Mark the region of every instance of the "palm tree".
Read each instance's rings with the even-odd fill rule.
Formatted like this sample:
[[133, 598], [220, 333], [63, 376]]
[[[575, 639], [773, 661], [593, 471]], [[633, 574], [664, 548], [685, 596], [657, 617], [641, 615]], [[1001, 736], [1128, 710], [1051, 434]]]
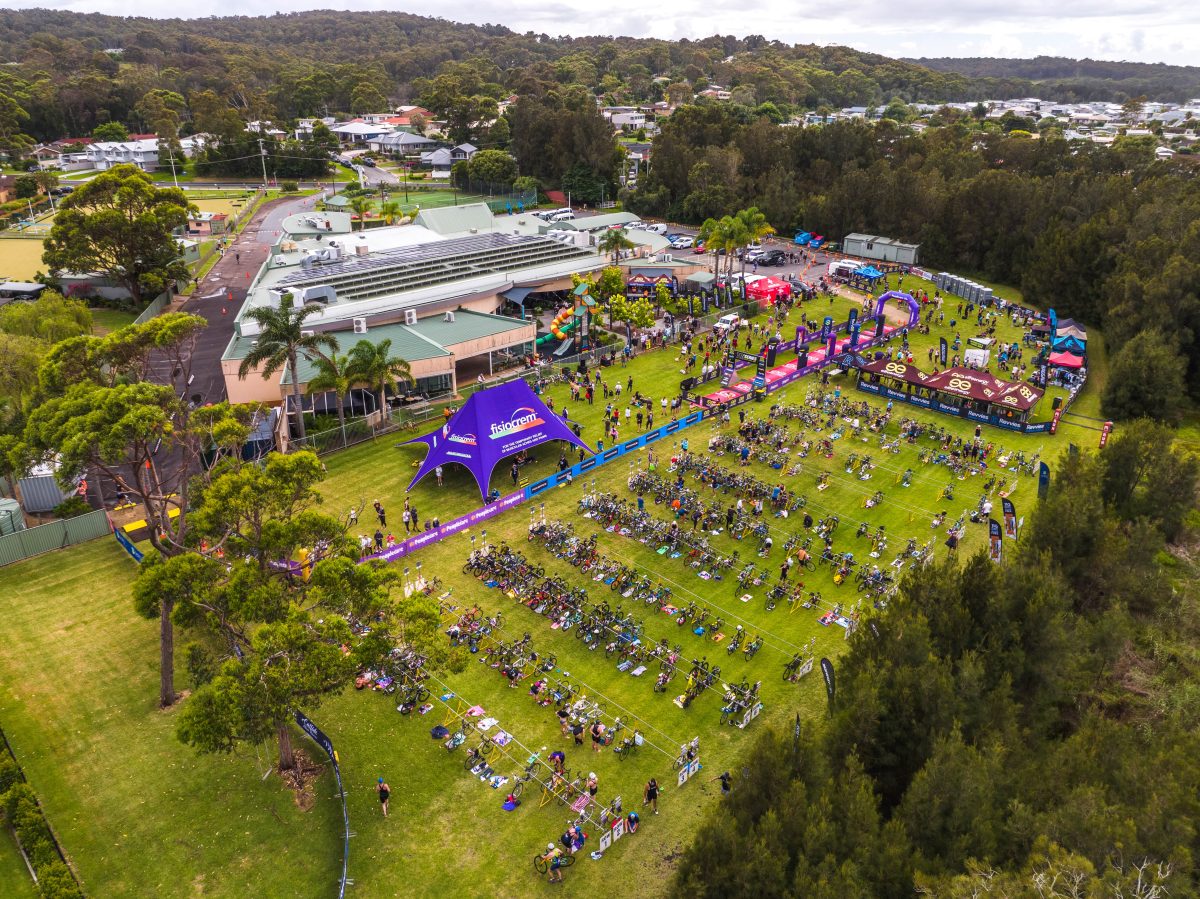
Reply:
[[355, 383], [362, 383], [378, 389], [379, 411], [384, 409], [386, 387], [398, 381], [409, 383], [415, 383], [409, 363], [402, 358], [390, 355], [391, 339], [385, 339], [376, 345], [365, 338], [350, 349], [346, 374]]
[[317, 304], [309, 304], [298, 308], [294, 306], [291, 294], [286, 294], [280, 307], [255, 307], [246, 312], [245, 318], [258, 324], [262, 328], [255, 344], [239, 366], [238, 378], [243, 379], [253, 370], [261, 366], [264, 380], [286, 366], [292, 377], [293, 396], [297, 418], [297, 430], [301, 441], [306, 436], [303, 418], [302, 396], [298, 368], [299, 355], [311, 358], [319, 354], [323, 347], [335, 352], [339, 348], [336, 339], [329, 335], [308, 333], [304, 328], [304, 321], [322, 308]]
[[401, 213], [401, 204], [395, 200], [387, 200], [381, 204], [380, 211], [380, 215], [390, 226], [394, 221]]
[[[735, 214], [735, 218], [741, 225], [746, 237], [746, 243], [756, 242], [765, 237], [775, 233], [775, 229], [768, 223], [764, 214], [756, 207], [750, 207]], [[743, 253], [742, 266], [743, 282], [745, 271], [745, 258]]]
[[312, 358], [317, 373], [308, 381], [307, 388], [310, 394], [324, 392], [335, 392], [338, 401], [337, 410], [340, 427], [345, 440], [345, 418], [344, 401], [351, 389], [357, 382], [350, 377], [349, 364], [349, 357], [345, 355], [339, 356], [335, 352], [328, 355], [320, 354]]
[[623, 228], [609, 228], [598, 241], [598, 248], [604, 253], [611, 253], [615, 265], [619, 260], [619, 256], [622, 251], [633, 249], [636, 245], [627, 236]]
[[351, 198], [349, 206], [357, 216], [359, 220], [359, 230], [365, 229], [365, 218], [372, 205], [372, 201], [367, 197], [362, 195]]

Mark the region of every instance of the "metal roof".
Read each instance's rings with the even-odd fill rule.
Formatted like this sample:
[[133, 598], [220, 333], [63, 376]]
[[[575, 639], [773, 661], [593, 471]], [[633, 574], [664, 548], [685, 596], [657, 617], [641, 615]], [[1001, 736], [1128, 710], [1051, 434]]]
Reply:
[[595, 255], [589, 250], [542, 237], [511, 235], [489, 232], [420, 245], [377, 251], [365, 257], [347, 256], [335, 262], [318, 263], [282, 278], [273, 287], [287, 289], [311, 285], [329, 285], [335, 289], [339, 303], [393, 295], [404, 291], [456, 282], [479, 276], [517, 271], [565, 261], [592, 259]]

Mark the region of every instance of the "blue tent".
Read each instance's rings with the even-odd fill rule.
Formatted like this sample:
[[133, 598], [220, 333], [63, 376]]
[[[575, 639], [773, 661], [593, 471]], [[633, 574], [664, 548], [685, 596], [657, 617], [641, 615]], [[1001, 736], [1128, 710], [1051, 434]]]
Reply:
[[853, 271], [853, 275], [870, 280], [877, 280], [883, 277], [884, 273], [870, 265], [864, 265]]
[[1081, 356], [1086, 354], [1086, 341], [1083, 341], [1073, 336], [1056, 337], [1052, 343], [1052, 350], [1056, 353], [1066, 352]]

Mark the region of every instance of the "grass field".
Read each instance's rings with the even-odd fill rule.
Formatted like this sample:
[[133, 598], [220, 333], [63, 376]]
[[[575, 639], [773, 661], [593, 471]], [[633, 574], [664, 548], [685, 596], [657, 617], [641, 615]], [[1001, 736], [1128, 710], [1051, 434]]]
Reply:
[[0, 882], [3, 886], [5, 899], [34, 899], [37, 895], [37, 890], [20, 855], [12, 833], [7, 827], [0, 827]]
[[44, 270], [42, 259], [43, 241], [30, 238], [0, 237], [0, 278], [27, 281], [32, 280], [38, 272]]
[[92, 315], [94, 333], [101, 336], [132, 323], [136, 317], [136, 313], [106, 308], [94, 308], [90, 310]]
[[[173, 714], [156, 711], [156, 627], [133, 616], [129, 594], [133, 566], [111, 539], [0, 569], [0, 718], [91, 896], [316, 896], [331, 892], [340, 861], [340, 815], [328, 774], [317, 783], [315, 808], [302, 813], [275, 777], [262, 778], [273, 758], [268, 748], [217, 758], [197, 756], [172, 735]], [[659, 816], [644, 815], [641, 832], [618, 843], [597, 863], [583, 855], [567, 873], [565, 892], [579, 896], [617, 888], [642, 896], [666, 895], [666, 876], [703, 812], [719, 799], [711, 779], [727, 768], [737, 776], [752, 733], [719, 726], [719, 695], [707, 692], [685, 711], [651, 689], [654, 671], [635, 679], [511, 599], [461, 572], [472, 538], [483, 540], [483, 527], [446, 540], [401, 563], [438, 576], [457, 603], [505, 613], [507, 640], [528, 631], [539, 654], [553, 653], [573, 681], [647, 736], [648, 744], [631, 760], [566, 745], [552, 712], [475, 661], [460, 675], [437, 674], [430, 688], [482, 706], [521, 744], [496, 770], [506, 775], [522, 766], [525, 749], [565, 748], [570, 769], [598, 774], [603, 801], [620, 794], [626, 809], [641, 809], [642, 785], [652, 775], [665, 787]], [[449, 756], [428, 730], [446, 718], [440, 701], [426, 717], [397, 715], [391, 696], [350, 691], [311, 713], [339, 750], [353, 830], [350, 870], [356, 896], [442, 895], [490, 897], [540, 894], [544, 889], [529, 865], [533, 855], [562, 832], [569, 812], [553, 801], [541, 808], [535, 793], [515, 813], [501, 811], [502, 796], [464, 771], [462, 749]], [[764, 649], [750, 662], [680, 627], [652, 606], [640, 612], [648, 639], [680, 642], [688, 659], [704, 654], [734, 678], [761, 680], [765, 714], [749, 730], [819, 716], [825, 699], [817, 673], [793, 686], [780, 678], [783, 662], [813, 637], [817, 655], [836, 659], [845, 646], [843, 628], [821, 626], [816, 610], [766, 609], [760, 589], [743, 603], [731, 580], [702, 580], [685, 562], [618, 534], [602, 533], [599, 549], [670, 587], [678, 601], [698, 601], [764, 639]], [[885, 526], [892, 539], [886, 563], [910, 536], [944, 554], [944, 531], [929, 528], [933, 512], [945, 509], [952, 520], [983, 491], [983, 474], [957, 480], [941, 465], [921, 465], [917, 452], [936, 445], [927, 438], [889, 454], [870, 433], [866, 442], [835, 439], [833, 458], [811, 453], [791, 476], [755, 461], [742, 471], [805, 493], [815, 518], [835, 511], [843, 519], [834, 544], [863, 558], [869, 546], [853, 534], [857, 520]], [[366, 502], [359, 531], [374, 531], [369, 502], [379, 498], [398, 537], [402, 499], [421, 453], [392, 436], [326, 457], [325, 508], [335, 515]], [[597, 529], [577, 514], [578, 499], [593, 486], [591, 477], [486, 523], [487, 540], [507, 542], [537, 564], [615, 605], [623, 599], [525, 539], [531, 513], [573, 520], [583, 536]], [[464, 470], [450, 468], [441, 489], [429, 478], [407, 494], [423, 518], [451, 516], [479, 505], [478, 491]], [[671, 348], [603, 373], [610, 384], [619, 379], [656, 398], [676, 393], [681, 363]], [[700, 735], [703, 770], [698, 781], [676, 789], [669, 764], [678, 742]], [[1067, 446], [1069, 425], [1056, 438], [986, 431], [997, 444], [1054, 459]], [[594, 444], [606, 401], [572, 403], [563, 384], [546, 394], [560, 411], [565, 402]], [[620, 460], [595, 471], [595, 488], [628, 498], [629, 462]], [[850, 608], [856, 600], [851, 586], [836, 587], [824, 569], [803, 576], [806, 587]], [[894, 412], [969, 436], [973, 424], [910, 407]], [[783, 536], [801, 528], [797, 517], [767, 520], [777, 538], [774, 556], [761, 561], [775, 577]], [[878, 466], [866, 482], [845, 473], [846, 457], [870, 452]], [[753, 547], [721, 533], [710, 537], [716, 550], [758, 561]], [[1019, 475], [1012, 495], [1020, 514], [1027, 514], [1036, 493], [1034, 478]], [[372, 787], [380, 775], [393, 787], [391, 818], [383, 820]], [[714, 427], [706, 422], [677, 435], [702, 452]], [[558, 454], [546, 447], [524, 474], [532, 478], [553, 468]], [[772, 396], [771, 402], [802, 403], [813, 378]], [[984, 545], [983, 525], [969, 525], [964, 553]], [[851, 390], [845, 377], [830, 382], [879, 409], [879, 400]], [[885, 492], [884, 503], [866, 511], [862, 501], [877, 489]], [[922, 358], [936, 332], [914, 340], [914, 354]], [[512, 488], [506, 467], [492, 481], [504, 492]], [[895, 483], [906, 467], [915, 470], [911, 488]], [[742, 407], [751, 418], [766, 415], [766, 404]], [[956, 488], [953, 503], [937, 498], [948, 482]], [[663, 459], [679, 448], [665, 440], [656, 449]], [[820, 472], [830, 475], [826, 492], [814, 489]], [[665, 520], [668, 513], [648, 499], [650, 513]], [[825, 315], [824, 299], [808, 315]], [[715, 461], [737, 469], [728, 454]]]

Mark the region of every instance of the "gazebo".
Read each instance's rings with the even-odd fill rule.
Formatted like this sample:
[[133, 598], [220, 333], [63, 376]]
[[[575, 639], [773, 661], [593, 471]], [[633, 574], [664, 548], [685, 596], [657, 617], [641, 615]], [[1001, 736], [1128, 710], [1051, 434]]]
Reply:
[[590, 453], [592, 449], [574, 434], [566, 420], [553, 413], [534, 393], [524, 380], [516, 380], [473, 393], [463, 406], [438, 430], [404, 443], [424, 443], [430, 450], [407, 489], [411, 489], [420, 479], [441, 465], [458, 464], [467, 468], [475, 479], [485, 501], [494, 467], [503, 459], [551, 441], [566, 441]]

